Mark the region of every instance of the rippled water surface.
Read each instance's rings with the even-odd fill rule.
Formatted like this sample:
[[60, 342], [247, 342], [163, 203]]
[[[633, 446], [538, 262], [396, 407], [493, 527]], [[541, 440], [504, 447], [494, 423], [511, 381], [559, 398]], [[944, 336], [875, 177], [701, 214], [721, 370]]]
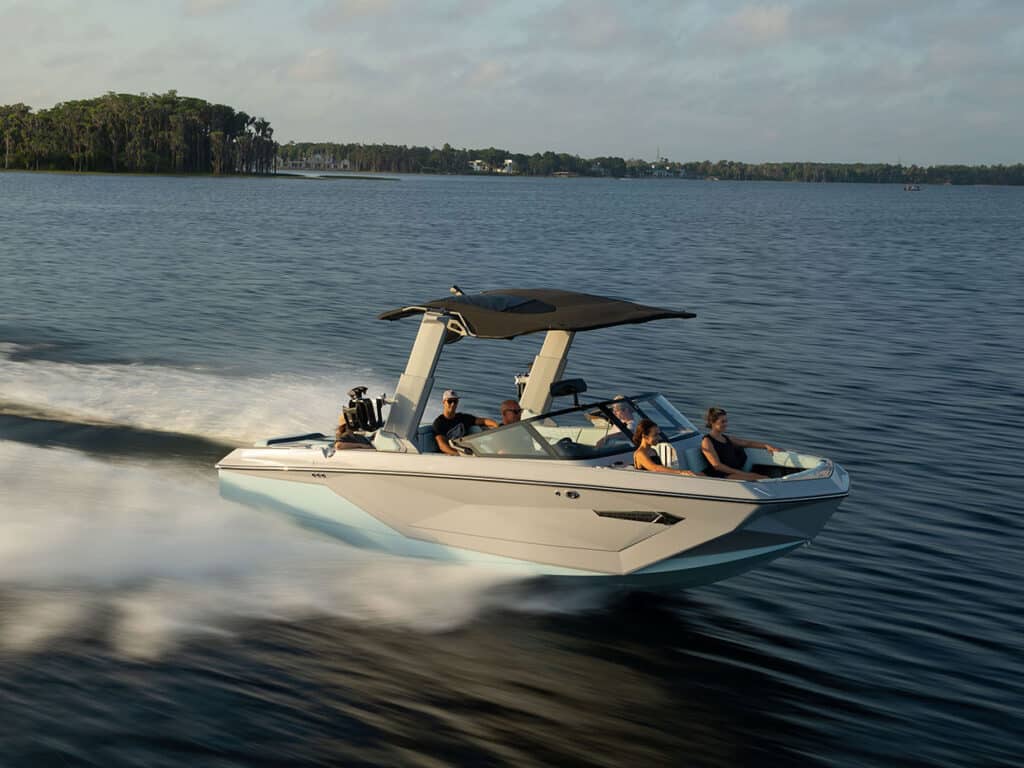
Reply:
[[[0, 173], [0, 763], [7, 765], [778, 765], [1019, 765], [1024, 729], [1024, 605], [1019, 444], [1024, 438], [1024, 258], [1020, 242], [1024, 189], [935, 187], [910, 195], [897, 186], [402, 177], [394, 181], [148, 178]], [[380, 311], [445, 295], [452, 282], [467, 290], [552, 285], [696, 311], [697, 319], [585, 333], [575, 344], [568, 374], [585, 376], [593, 393], [660, 389], [695, 418], [711, 403], [728, 407], [736, 433], [831, 456], [850, 470], [854, 491], [811, 547], [734, 580], [670, 597], [559, 589], [505, 580], [486, 571], [370, 556], [218, 498], [212, 463], [232, 445], [278, 433], [331, 427], [345, 389], [360, 382], [392, 392], [417, 324], [377, 322]], [[467, 410], [494, 412], [538, 347], [528, 340], [458, 344], [442, 360], [439, 382], [464, 389]]]

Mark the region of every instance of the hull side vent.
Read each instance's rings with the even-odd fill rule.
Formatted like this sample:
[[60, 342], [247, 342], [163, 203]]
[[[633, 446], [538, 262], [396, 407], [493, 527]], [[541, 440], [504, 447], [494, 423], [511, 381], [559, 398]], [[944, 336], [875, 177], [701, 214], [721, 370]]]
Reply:
[[601, 511], [595, 510], [595, 514], [600, 517], [607, 518], [630, 521], [648, 523], [655, 523], [665, 525], [672, 525], [684, 519], [664, 512], [640, 511]]

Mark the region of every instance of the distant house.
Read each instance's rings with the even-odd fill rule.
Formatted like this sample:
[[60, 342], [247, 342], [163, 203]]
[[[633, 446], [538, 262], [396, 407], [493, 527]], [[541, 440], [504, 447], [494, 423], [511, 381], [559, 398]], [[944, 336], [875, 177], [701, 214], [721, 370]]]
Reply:
[[350, 171], [352, 166], [349, 158], [338, 160], [332, 155], [325, 155], [318, 153], [314, 153], [298, 159], [286, 160], [279, 161], [279, 167], [287, 169], [310, 170], [333, 170]]
[[648, 174], [654, 177], [664, 178], [669, 177], [680, 177], [682, 174], [679, 168], [673, 166], [671, 162], [667, 158], [659, 157], [656, 163], [651, 163]]
[[470, 168], [476, 173], [488, 173], [491, 169], [488, 163], [482, 160], [474, 159], [469, 162]]
[[518, 168], [515, 162], [511, 158], [506, 158], [501, 167], [497, 168], [497, 172], [501, 174], [512, 175], [518, 173]]

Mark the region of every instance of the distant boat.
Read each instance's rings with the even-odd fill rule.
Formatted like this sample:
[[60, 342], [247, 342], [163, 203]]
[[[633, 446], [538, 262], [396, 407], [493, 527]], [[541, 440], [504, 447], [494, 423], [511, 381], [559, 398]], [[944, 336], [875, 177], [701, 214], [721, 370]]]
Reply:
[[914, 184], [905, 184], [904, 187], [904, 191], [911, 192], [920, 192], [921, 190], [920, 185]]
[[720, 179], [716, 176], [708, 176], [704, 178], [708, 181], [712, 181], [716, 182]]

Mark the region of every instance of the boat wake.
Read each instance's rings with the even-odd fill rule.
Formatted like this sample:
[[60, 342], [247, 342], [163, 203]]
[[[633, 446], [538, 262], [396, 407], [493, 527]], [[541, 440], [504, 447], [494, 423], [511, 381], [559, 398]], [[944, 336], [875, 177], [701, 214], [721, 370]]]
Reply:
[[[343, 396], [338, 382], [352, 378], [338, 371], [325, 371], [320, 375], [285, 374], [261, 377], [231, 377], [210, 371], [143, 364], [113, 363], [91, 364], [35, 358], [24, 354], [23, 345], [0, 342], [0, 416], [99, 427], [128, 427], [141, 430], [199, 437], [220, 443], [248, 443], [272, 435], [329, 429], [337, 422], [337, 410]], [[362, 380], [367, 379], [365, 372], [352, 372]]]
[[593, 593], [565, 593], [551, 597], [512, 587], [521, 580], [516, 574], [373, 555], [312, 534], [281, 519], [219, 499], [213, 475], [178, 468], [107, 462], [75, 452], [0, 442], [0, 480], [5, 490], [0, 539], [0, 649], [29, 652], [63, 638], [93, 633], [99, 623], [114, 648], [128, 656], [155, 657], [185, 638], [203, 634], [229, 635], [247, 620], [295, 620], [325, 615], [434, 633], [462, 625], [486, 610], [573, 611], [593, 606]]

